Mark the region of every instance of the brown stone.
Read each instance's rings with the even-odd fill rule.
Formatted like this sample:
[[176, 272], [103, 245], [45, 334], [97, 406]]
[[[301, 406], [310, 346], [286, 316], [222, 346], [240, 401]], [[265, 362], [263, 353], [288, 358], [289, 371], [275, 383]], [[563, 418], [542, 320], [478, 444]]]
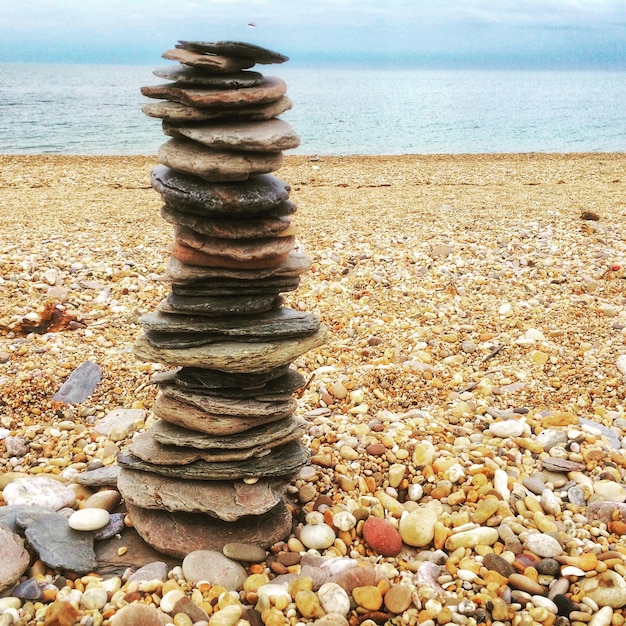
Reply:
[[17, 582], [28, 567], [30, 562], [30, 556], [24, 546], [24, 542], [20, 536], [12, 532], [10, 528], [4, 524], [0, 524], [0, 591], [7, 589]]
[[175, 48], [166, 51], [162, 54], [162, 58], [177, 61], [185, 65], [196, 67], [215, 72], [221, 72], [226, 73], [235, 72], [252, 67], [256, 63], [251, 59], [226, 57], [222, 55], [208, 55], [196, 51], [179, 48]]
[[265, 80], [261, 73], [254, 71], [244, 71], [224, 73], [212, 72], [191, 67], [183, 67], [174, 65], [171, 65], [153, 70], [154, 75], [165, 79], [175, 81], [177, 86], [213, 88], [224, 89], [237, 89], [259, 85]]
[[152, 473], [124, 468], [120, 473], [118, 486], [126, 501], [145, 509], [157, 509], [175, 512], [201, 513], [230, 522], [236, 521], [242, 517], [250, 515], [262, 515], [280, 503], [286, 487], [284, 477], [259, 479], [255, 484], [247, 484], [242, 481], [209, 481], [180, 479]]
[[[55, 601], [46, 608], [44, 622], [44, 626], [73, 626], [78, 623], [79, 611], [69, 602], [59, 601]], [[117, 622], [121, 624], [126, 622]]]
[[279, 169], [283, 163], [283, 154], [279, 152], [249, 152], [245, 153], [230, 151], [211, 150], [196, 142], [185, 139], [171, 139], [158, 148], [158, 158], [161, 163], [175, 170], [196, 176], [208, 181], [235, 181], [246, 180], [250, 175], [270, 173]]
[[291, 515], [282, 503], [264, 515], [240, 518], [236, 524], [219, 520], [206, 515], [189, 513], [172, 513], [164, 511], [144, 509], [128, 504], [128, 511], [135, 528], [145, 541], [159, 551], [182, 559], [193, 550], [212, 550], [221, 551], [226, 544], [234, 542], [244, 542], [267, 549], [276, 543], [285, 539], [291, 532]]

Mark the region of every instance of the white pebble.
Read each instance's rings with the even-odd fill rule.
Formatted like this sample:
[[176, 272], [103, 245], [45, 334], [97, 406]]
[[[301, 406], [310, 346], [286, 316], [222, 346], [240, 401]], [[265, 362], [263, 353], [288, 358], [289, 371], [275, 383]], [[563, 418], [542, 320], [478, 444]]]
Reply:
[[170, 613], [173, 611], [174, 607], [179, 600], [185, 596], [185, 594], [182, 590], [178, 589], [172, 589], [165, 594], [162, 598], [160, 604], [160, 609], [166, 613]]
[[68, 522], [70, 527], [75, 530], [82, 531], [93, 531], [98, 530], [104, 527], [108, 524], [110, 517], [109, 512], [104, 509], [92, 508], [85, 508], [74, 512], [69, 518]]
[[350, 612], [350, 599], [346, 591], [338, 584], [330, 582], [322, 585], [318, 591], [318, 597], [321, 605], [326, 613], [338, 613], [345, 616]]

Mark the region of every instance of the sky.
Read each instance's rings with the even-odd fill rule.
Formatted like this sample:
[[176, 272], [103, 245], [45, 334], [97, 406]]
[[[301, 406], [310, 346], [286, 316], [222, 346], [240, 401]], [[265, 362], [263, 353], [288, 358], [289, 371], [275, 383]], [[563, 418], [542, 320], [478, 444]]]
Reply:
[[290, 66], [313, 64], [414, 67], [419, 68], [626, 69], [626, 0], [27, 0], [0, 0], [0, 62], [25, 62], [131, 64], [153, 65], [163, 51], [174, 46], [179, 39], [207, 41], [233, 40], [254, 43], [290, 56]]

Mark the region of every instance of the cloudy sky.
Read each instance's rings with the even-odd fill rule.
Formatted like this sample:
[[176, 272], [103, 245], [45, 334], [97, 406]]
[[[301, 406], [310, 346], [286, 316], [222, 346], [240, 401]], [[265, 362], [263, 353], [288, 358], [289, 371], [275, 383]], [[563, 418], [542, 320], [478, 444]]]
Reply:
[[412, 65], [416, 67], [485, 67], [626, 69], [626, 0], [27, 0], [3, 0], [0, 15], [0, 62], [132, 63], [153, 65], [163, 51], [180, 39], [249, 41], [291, 56], [292, 66], [307, 63]]

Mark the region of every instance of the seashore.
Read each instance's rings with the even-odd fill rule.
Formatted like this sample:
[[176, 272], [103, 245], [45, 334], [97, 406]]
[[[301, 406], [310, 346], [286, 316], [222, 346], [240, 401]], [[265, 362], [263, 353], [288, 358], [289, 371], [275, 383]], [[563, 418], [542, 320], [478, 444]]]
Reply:
[[[268, 560], [248, 566], [242, 606], [256, 606], [264, 624], [327, 621], [417, 623], [592, 624], [623, 624], [626, 617], [626, 529], [624, 371], [626, 312], [625, 154], [592, 154], [288, 157], [277, 175], [291, 184], [300, 246], [315, 259], [289, 306], [318, 314], [331, 331], [327, 343], [295, 361], [308, 383], [300, 392], [300, 414], [307, 422], [303, 439], [314, 456], [288, 489], [297, 527], [290, 543], [275, 546]], [[171, 232], [159, 216], [160, 201], [148, 183], [153, 157], [0, 156], [0, 215], [4, 244], [0, 257], [0, 433], [0, 487], [20, 477], [47, 473], [66, 483], [95, 463], [110, 468], [134, 429], [104, 435], [96, 424], [117, 408], [146, 411], [142, 426], [148, 425], [156, 390], [148, 381], [161, 366], [138, 362], [130, 349], [140, 329], [136, 319], [154, 309], [168, 289], [162, 281]], [[188, 580], [174, 559], [162, 584], [122, 580], [123, 571], [161, 558], [143, 551], [127, 529], [100, 557], [96, 575], [64, 577], [35, 560], [25, 576], [57, 587], [42, 589], [42, 597], [0, 604], [15, 623], [44, 623], [49, 608], [67, 598], [75, 603], [77, 623], [105, 623], [133, 599], [156, 607], [167, 592], [181, 590], [204, 609], [216, 626], [234, 619], [230, 593], [220, 599], [218, 583]], [[315, 526], [314, 508], [322, 512], [336, 539], [319, 552], [342, 570], [345, 558], [361, 570], [358, 583], [341, 582], [351, 603], [344, 615], [320, 593], [320, 563], [297, 540], [303, 528]], [[99, 364], [104, 374], [93, 394], [75, 406], [52, 401], [63, 382], [86, 359]], [[365, 518], [385, 519], [387, 537], [402, 539], [399, 552], [364, 536]], [[258, 586], [291, 573], [293, 591], [259, 600]], [[101, 603], [83, 600], [89, 587], [107, 590]], [[62, 313], [45, 326], [46, 303]], [[77, 490], [79, 503], [99, 488]]]

